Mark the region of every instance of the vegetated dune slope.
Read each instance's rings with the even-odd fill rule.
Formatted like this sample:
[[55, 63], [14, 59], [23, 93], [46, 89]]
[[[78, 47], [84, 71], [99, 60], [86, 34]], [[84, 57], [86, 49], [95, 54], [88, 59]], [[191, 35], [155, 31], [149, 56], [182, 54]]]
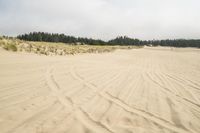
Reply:
[[0, 132], [3, 133], [200, 133], [200, 50], [191, 48], [175, 49], [159, 47], [157, 48], [147, 48], [130, 50], [119, 50], [113, 53], [99, 54], [88, 54], [62, 57], [56, 56], [53, 57], [22, 53], [15, 53], [0, 50]]

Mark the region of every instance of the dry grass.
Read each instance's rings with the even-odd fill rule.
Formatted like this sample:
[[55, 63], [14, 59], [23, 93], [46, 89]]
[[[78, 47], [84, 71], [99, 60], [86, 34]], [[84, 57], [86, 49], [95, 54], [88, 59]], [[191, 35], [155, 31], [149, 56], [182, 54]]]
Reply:
[[6, 39], [2, 37], [0, 37], [0, 46], [6, 50], [11, 51], [17, 52], [16, 51], [18, 50], [17, 45], [18, 42], [16, 40], [12, 39]]
[[139, 48], [141, 47], [133, 46], [107, 46], [87, 45], [79, 45], [60, 43], [41, 42], [40, 42], [20, 41], [22, 40], [14, 39], [16, 38], [11, 39], [0, 37], [0, 47], [2, 47], [6, 50], [12, 51], [29, 52], [38, 54], [49, 55], [65, 55], [81, 53], [96, 53], [111, 52], [117, 49], [128, 49]]

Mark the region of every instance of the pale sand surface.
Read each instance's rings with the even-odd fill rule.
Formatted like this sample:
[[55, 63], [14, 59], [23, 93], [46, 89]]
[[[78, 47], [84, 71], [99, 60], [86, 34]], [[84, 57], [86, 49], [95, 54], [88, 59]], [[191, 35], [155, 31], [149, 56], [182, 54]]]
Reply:
[[146, 47], [141, 49], [125, 50], [119, 50], [113, 53], [97, 54], [86, 54], [73, 56], [59, 57], [60, 56], [53, 57], [22, 53], [13, 53], [0, 50], [0, 133], [200, 133], [200, 50], [189, 48], [174, 49], [161, 47], [153, 48]]

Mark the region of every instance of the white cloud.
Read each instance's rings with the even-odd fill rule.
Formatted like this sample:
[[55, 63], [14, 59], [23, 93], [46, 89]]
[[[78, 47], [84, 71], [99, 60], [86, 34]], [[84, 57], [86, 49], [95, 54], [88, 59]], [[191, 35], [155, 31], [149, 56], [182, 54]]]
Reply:
[[200, 8], [197, 6], [200, 5], [200, 1], [196, 0], [124, 0], [54, 0], [0, 0], [0, 34], [15, 35], [22, 33], [34, 31], [40, 31], [64, 33], [68, 35], [82, 36], [85, 37], [101, 38], [107, 40], [115, 37], [119, 35], [126, 35], [132, 37], [145, 39], [185, 38], [198, 38], [200, 35]]

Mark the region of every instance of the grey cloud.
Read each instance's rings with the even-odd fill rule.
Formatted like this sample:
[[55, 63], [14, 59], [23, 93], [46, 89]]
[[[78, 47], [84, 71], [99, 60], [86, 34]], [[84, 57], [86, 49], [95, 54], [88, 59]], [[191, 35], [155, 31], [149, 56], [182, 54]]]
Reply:
[[0, 34], [11, 35], [15, 35], [27, 32], [36, 31], [40, 31], [64, 33], [68, 35], [73, 35], [77, 36], [99, 38], [107, 40], [120, 35], [125, 35], [136, 38], [145, 39], [185, 38], [198, 38], [200, 35], [200, 7], [199, 9], [200, 1], [196, 0], [124, 0], [54, 0], [0, 0]]

